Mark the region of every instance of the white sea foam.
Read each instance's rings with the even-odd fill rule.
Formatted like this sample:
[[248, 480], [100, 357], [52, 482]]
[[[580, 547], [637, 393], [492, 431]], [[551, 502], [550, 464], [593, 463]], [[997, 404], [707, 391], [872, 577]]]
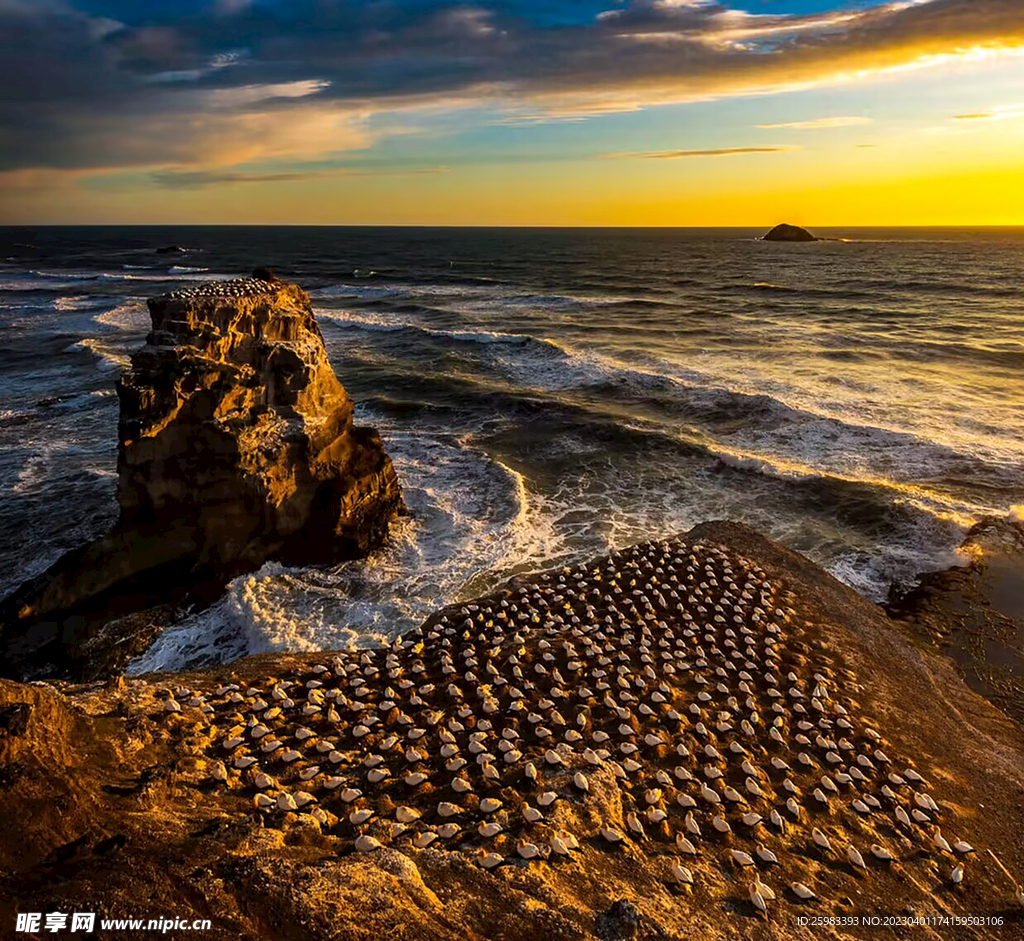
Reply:
[[11, 489], [14, 494], [23, 495], [38, 491], [43, 488], [50, 476], [55, 453], [64, 449], [59, 446], [53, 444], [41, 446], [27, 454], [24, 462], [18, 471], [16, 480]]
[[128, 368], [131, 364], [130, 357], [122, 350], [111, 345], [100, 338], [90, 337], [81, 340], [72, 345], [68, 350], [81, 349], [86, 349], [99, 358], [99, 368], [110, 370], [120, 370]]
[[139, 298], [132, 298], [97, 315], [94, 319], [97, 324], [115, 327], [127, 331], [134, 332], [147, 331], [150, 326], [150, 320], [147, 308], [143, 299]]
[[80, 295], [76, 296], [64, 296], [56, 298], [53, 302], [53, 306], [56, 311], [76, 311], [96, 306], [98, 303], [102, 303], [103, 299], [87, 295]]
[[366, 559], [340, 565], [330, 572], [291, 570], [272, 562], [257, 573], [233, 580], [223, 602], [164, 632], [149, 650], [130, 664], [130, 673], [177, 669], [259, 652], [327, 649], [348, 645], [375, 645], [415, 626], [437, 606], [485, 590], [510, 572], [543, 565], [561, 554], [562, 546], [542, 501], [530, 493], [528, 482], [516, 470], [478, 450], [469, 438], [455, 441], [448, 436], [412, 435], [385, 430], [388, 450], [394, 460], [412, 516], [397, 521], [385, 548]]
[[317, 308], [315, 312], [318, 318], [330, 320], [338, 326], [385, 332], [392, 332], [405, 330], [418, 332], [427, 335], [459, 342], [487, 344], [500, 344], [518, 346], [536, 344], [567, 356], [571, 355], [567, 348], [549, 338], [520, 333], [511, 333], [498, 331], [446, 330], [428, 326], [424, 324], [366, 312], [325, 308]]
[[[747, 393], [715, 383], [714, 377], [664, 362], [657, 369], [622, 363], [609, 355], [593, 351], [581, 351], [546, 337], [490, 331], [443, 330], [377, 313], [323, 310], [317, 313], [343, 326], [385, 332], [407, 330], [448, 340], [496, 346], [487, 365], [521, 388], [563, 393], [608, 383], [634, 395], [654, 395], [681, 410], [698, 425], [704, 415], [767, 413], [766, 420], [736, 421], [732, 430], [718, 430], [718, 440], [707, 442], [709, 452], [731, 467], [791, 481], [825, 478], [892, 489], [902, 497], [910, 486], [910, 496], [921, 511], [968, 526], [980, 515], [1002, 511], [995, 505], [965, 503], [912, 485], [914, 481], [941, 473], [948, 467], [951, 474], [959, 472], [964, 460], [962, 452], [903, 431], [854, 423], [794, 406], [768, 395]], [[1008, 462], [1017, 474], [1024, 472], [1024, 463], [1012, 453], [980, 450], [972, 456], [995, 467]]]
[[16, 292], [37, 291], [43, 290], [50, 291], [67, 290], [82, 286], [83, 279], [67, 276], [59, 280], [46, 280], [41, 276], [15, 276], [0, 278], [0, 291]]

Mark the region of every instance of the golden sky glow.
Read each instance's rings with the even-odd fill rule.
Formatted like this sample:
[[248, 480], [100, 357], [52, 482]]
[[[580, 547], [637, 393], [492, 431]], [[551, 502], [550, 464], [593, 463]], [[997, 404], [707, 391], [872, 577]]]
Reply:
[[[191, 35], [189, 21], [133, 26], [130, 2], [99, 4], [0, 0], [0, 28], [23, 32], [35, 64], [7, 63], [8, 103], [0, 103], [0, 223], [201, 223], [499, 225], [769, 225], [781, 220], [808, 225], [1024, 225], [1024, 5], [1008, 0], [902, 0], [853, 8], [824, 0], [779, 0], [771, 14], [751, 15], [741, 3], [675, 2], [594, 3], [593, 10], [556, 23], [525, 15], [514, 2], [417, 6], [387, 41], [366, 39], [341, 20], [316, 35], [296, 19], [286, 56], [277, 61], [254, 3], [207, 15], [245, 17], [240, 49], [200, 49], [208, 31]], [[63, 37], [80, 33], [68, 51], [57, 47], [58, 24]], [[468, 48], [486, 52], [466, 67]], [[57, 76], [30, 73], [47, 64]]]

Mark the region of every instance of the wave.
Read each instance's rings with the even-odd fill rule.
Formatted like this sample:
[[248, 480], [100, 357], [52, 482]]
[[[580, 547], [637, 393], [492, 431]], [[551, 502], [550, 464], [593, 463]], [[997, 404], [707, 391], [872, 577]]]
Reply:
[[[380, 301], [396, 298], [409, 298], [409, 310], [432, 308], [447, 311], [482, 313], [522, 308], [529, 310], [569, 310], [582, 307], [606, 306], [635, 303], [641, 305], [648, 302], [632, 294], [584, 293], [534, 293], [522, 290], [521, 286], [485, 279], [475, 279], [458, 283], [446, 282], [425, 284], [412, 282], [338, 283], [309, 290], [310, 297], [315, 299], [350, 298], [365, 301]], [[664, 307], [664, 301], [649, 301], [653, 307]]]
[[93, 276], [59, 275], [49, 275], [40, 273], [30, 272], [24, 274], [7, 276], [0, 279], [0, 291], [25, 293], [70, 290], [98, 279]]
[[340, 283], [314, 289], [308, 291], [309, 296], [313, 299], [321, 298], [346, 297], [367, 298], [397, 296], [406, 294], [411, 289], [407, 286], [390, 284], [386, 285], [352, 284]]
[[405, 321], [396, 321], [390, 318], [352, 311], [338, 311], [330, 309], [315, 309], [318, 318], [326, 318], [339, 327], [391, 333], [406, 331], [464, 343], [497, 344], [520, 346], [540, 345], [567, 356], [573, 355], [568, 347], [563, 346], [552, 339], [525, 334], [507, 333], [494, 331], [445, 330]]
[[784, 481], [813, 482], [828, 486], [850, 485], [875, 488], [881, 493], [887, 493], [889, 499], [901, 501], [938, 520], [950, 522], [965, 531], [977, 522], [980, 516], [996, 511], [994, 507], [972, 505], [959, 498], [945, 496], [920, 486], [867, 476], [852, 476], [824, 472], [817, 468], [796, 463], [777, 456], [752, 454], [733, 451], [723, 447], [708, 446], [707, 452], [731, 468], [752, 472]]
[[140, 299], [125, 302], [102, 312], [93, 319], [95, 323], [113, 327], [126, 331], [135, 333], [147, 331], [150, 326], [150, 320], [147, 308], [144, 301]]
[[1004, 288], [977, 281], [969, 283], [939, 279], [933, 280], [891, 280], [866, 278], [842, 282], [844, 287], [850, 287], [875, 292], [879, 290], [909, 294], [920, 293], [944, 295], [994, 297], [992, 298], [1020, 297], [1020, 289], [1011, 285]]
[[[403, 484], [403, 494], [413, 516], [397, 521], [387, 546], [367, 559], [346, 563], [328, 571], [292, 569], [270, 562], [255, 574], [234, 579], [221, 603], [164, 631], [150, 648], [128, 666], [131, 674], [163, 670], [176, 670], [227, 661], [249, 654], [285, 650], [317, 650], [349, 645], [373, 647], [414, 627], [438, 606], [484, 591], [528, 559], [530, 568], [560, 556], [561, 547], [541, 499], [534, 499], [522, 474], [478, 448], [469, 435], [459, 438], [444, 433], [408, 434], [394, 428], [386, 429], [387, 446]], [[362, 417], [385, 421], [385, 416]]]
[[193, 269], [178, 271], [169, 268], [172, 273], [134, 274], [123, 272], [112, 273], [106, 272], [97, 275], [96, 279], [104, 281], [136, 281], [163, 282], [184, 280], [195, 281], [211, 280], [219, 275], [206, 274], [210, 269]]
[[[720, 383], [714, 376], [665, 363], [626, 364], [594, 351], [581, 351], [545, 337], [487, 331], [444, 330], [363, 313], [324, 311], [326, 316], [342, 327], [388, 333], [405, 332], [453, 343], [480, 344], [495, 351], [488, 354], [488, 372], [502, 374], [522, 393], [553, 393], [603, 409], [610, 402], [675, 434], [681, 419], [693, 429], [688, 439], [732, 467], [786, 479], [826, 478], [867, 484], [921, 500], [921, 511], [952, 518], [967, 526], [980, 514], [999, 510], [993, 503], [944, 497], [942, 480], [949, 481], [945, 489], [953, 492], [966, 473], [994, 482], [1002, 480], [1009, 489], [1024, 471], [1024, 458], [1017, 454], [972, 447], [969, 451], [902, 429], [887, 428], [856, 421], [847, 416], [812, 411], [765, 392], [749, 391]], [[605, 412], [613, 421], [622, 422], [622, 412]], [[932, 480], [930, 487], [914, 487], [915, 480]], [[483, 395], [495, 394], [491, 386], [480, 389]]]
[[69, 278], [84, 281], [95, 280], [98, 275], [90, 272], [48, 272], [37, 270], [29, 270], [28, 276], [44, 281], [49, 280], [64, 280]]
[[73, 295], [71, 296], [60, 296], [53, 300], [53, 309], [60, 312], [65, 312], [85, 310], [101, 305], [108, 301], [106, 297], [91, 295]]
[[68, 347], [69, 351], [80, 349], [86, 349], [98, 358], [100, 368], [108, 370], [121, 370], [129, 368], [131, 364], [130, 356], [122, 350], [112, 346], [97, 338], [85, 338]]
[[173, 274], [192, 274], [205, 273], [209, 271], [209, 268], [203, 267], [172, 266], [167, 270]]
[[69, 290], [98, 282], [111, 282], [115, 283], [136, 281], [163, 282], [182, 280], [207, 280], [217, 276], [208, 274], [208, 268], [172, 268], [169, 273], [165, 270], [161, 273], [141, 273], [142, 269], [133, 273], [126, 271], [113, 272], [101, 271], [80, 271], [52, 272], [37, 270], [6, 273], [4, 277], [0, 277], [0, 291], [19, 292], [58, 291]]
[[889, 294], [881, 294], [876, 291], [872, 292], [851, 290], [848, 281], [834, 287], [805, 285], [781, 285], [770, 281], [752, 282], [727, 282], [710, 287], [709, 296], [713, 297], [720, 293], [732, 294], [749, 292], [799, 296], [803, 297], [849, 301], [870, 301], [874, 303], [884, 300], [891, 300], [899, 294], [900, 284], [887, 283]]

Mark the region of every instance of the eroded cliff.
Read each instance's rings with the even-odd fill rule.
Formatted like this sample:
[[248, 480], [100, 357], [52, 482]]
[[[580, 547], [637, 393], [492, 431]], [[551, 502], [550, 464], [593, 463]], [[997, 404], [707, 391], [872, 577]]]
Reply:
[[[330, 563], [363, 556], [384, 541], [391, 520], [403, 505], [398, 480], [376, 432], [353, 423], [353, 405], [332, 370], [307, 295], [295, 283], [253, 278], [210, 284], [150, 300], [152, 331], [118, 384], [120, 407], [118, 464], [120, 517], [114, 529], [96, 542], [66, 555], [46, 573], [22, 587], [1, 607], [7, 675], [49, 675], [114, 667], [139, 646], [122, 643], [128, 634], [138, 639], [138, 611], [215, 593], [227, 580], [273, 559], [297, 563]], [[126, 631], [106, 631], [112, 619], [134, 616]], [[149, 624], [148, 639], [161, 618], [143, 618]]]

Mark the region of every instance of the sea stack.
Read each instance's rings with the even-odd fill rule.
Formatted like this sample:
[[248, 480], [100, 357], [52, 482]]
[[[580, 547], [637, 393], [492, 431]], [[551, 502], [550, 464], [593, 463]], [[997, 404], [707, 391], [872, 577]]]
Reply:
[[211, 283], [149, 300], [152, 331], [119, 381], [118, 524], [104, 537], [63, 557], [50, 570], [20, 588], [0, 609], [9, 670], [21, 661], [49, 660], [58, 673], [99, 623], [186, 594], [196, 586], [216, 591], [229, 579], [271, 559], [300, 564], [332, 563], [365, 555], [381, 544], [402, 502], [397, 476], [375, 430], [353, 425], [353, 405], [332, 369], [306, 293], [295, 284], [262, 277]]
[[790, 242], [814, 242], [820, 240], [807, 230], [801, 227], [784, 223], [776, 226], [761, 239], [767, 241]]

